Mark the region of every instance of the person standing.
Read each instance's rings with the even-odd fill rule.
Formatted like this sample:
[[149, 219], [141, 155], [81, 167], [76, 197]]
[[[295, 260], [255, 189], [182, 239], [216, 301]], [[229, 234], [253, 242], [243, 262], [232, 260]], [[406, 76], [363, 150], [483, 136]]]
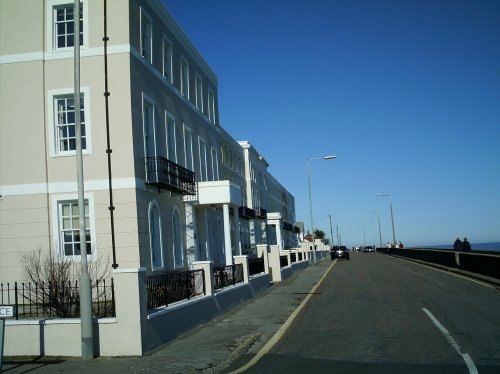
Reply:
[[462, 251], [465, 252], [470, 252], [471, 250], [471, 246], [466, 237], [465, 237], [462, 244]]
[[463, 247], [463, 243], [462, 242], [459, 238], [460, 237], [457, 237], [454, 243], [453, 248], [454, 246], [454, 251], [462, 251]]

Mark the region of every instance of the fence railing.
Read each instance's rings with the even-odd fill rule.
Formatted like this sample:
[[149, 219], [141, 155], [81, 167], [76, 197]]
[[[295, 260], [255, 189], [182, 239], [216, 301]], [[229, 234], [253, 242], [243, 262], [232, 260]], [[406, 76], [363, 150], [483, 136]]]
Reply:
[[195, 173], [163, 157], [159, 156], [157, 157], [145, 157], [146, 169], [146, 183], [156, 185], [163, 189], [184, 195], [192, 195], [196, 194]]
[[[12, 282], [0, 283], [0, 300], [1, 304], [9, 304], [15, 306], [15, 319], [43, 319], [76, 318], [80, 318], [80, 289], [77, 281], [71, 281], [66, 283], [56, 282], [50, 283]], [[113, 279], [111, 277], [110, 281], [103, 280], [92, 283], [92, 300], [93, 318], [115, 317], [115, 300]]]
[[285, 255], [280, 255], [280, 266], [281, 268], [289, 266], [288, 265], [288, 257]]
[[206, 293], [205, 277], [203, 268], [198, 270], [178, 271], [172, 271], [146, 277], [147, 303], [148, 310], [162, 306], [166, 306], [172, 303], [183, 300], [188, 300], [192, 297]]
[[297, 257], [295, 252], [290, 252], [291, 262], [292, 263], [296, 263], [297, 261]]
[[249, 276], [250, 276], [262, 273], [265, 271], [265, 267], [263, 253], [261, 257], [256, 257], [248, 258], [248, 262]]
[[303, 256], [302, 252], [299, 252], [298, 255], [299, 261], [302, 261], [303, 260]]
[[233, 265], [228, 265], [224, 267], [214, 267], [213, 270], [214, 290], [221, 289], [230, 285], [234, 285], [238, 283], [242, 283], [244, 279], [243, 278], [243, 264], [237, 264]]

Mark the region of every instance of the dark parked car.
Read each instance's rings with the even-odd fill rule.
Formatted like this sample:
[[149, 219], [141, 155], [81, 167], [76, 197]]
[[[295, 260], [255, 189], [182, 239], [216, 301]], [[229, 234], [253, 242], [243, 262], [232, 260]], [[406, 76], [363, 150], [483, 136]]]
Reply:
[[375, 247], [370, 245], [365, 245], [363, 248], [362, 252], [375, 252]]
[[331, 258], [332, 260], [336, 258], [344, 258], [348, 260], [350, 259], [349, 253], [348, 249], [344, 246], [335, 246], [330, 249]]

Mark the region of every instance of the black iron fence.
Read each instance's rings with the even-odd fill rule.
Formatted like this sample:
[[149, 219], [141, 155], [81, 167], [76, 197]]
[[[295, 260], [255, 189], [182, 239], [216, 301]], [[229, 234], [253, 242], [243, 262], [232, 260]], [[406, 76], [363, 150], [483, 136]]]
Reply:
[[296, 263], [297, 261], [297, 259], [296, 252], [290, 252], [291, 262], [292, 263]]
[[[43, 319], [76, 318], [80, 318], [80, 289], [77, 281], [71, 281], [66, 283], [57, 282], [47, 283], [15, 282], [0, 283], [0, 304], [15, 305], [15, 319]], [[115, 307], [114, 284], [112, 277], [109, 281], [104, 280], [98, 281], [92, 283], [92, 300], [93, 318], [115, 317]]]
[[146, 277], [147, 303], [148, 310], [162, 306], [166, 306], [172, 303], [183, 300], [188, 300], [192, 297], [197, 295], [206, 294], [205, 278], [203, 268], [198, 270], [178, 271], [172, 271]]
[[261, 257], [258, 257], [248, 258], [248, 260], [249, 276], [262, 273], [265, 271], [265, 267], [263, 253]]
[[230, 285], [234, 285], [238, 283], [242, 283], [244, 281], [243, 276], [243, 264], [236, 264], [234, 265], [228, 265], [224, 267], [214, 267], [213, 270], [214, 290], [221, 289]]
[[298, 255], [299, 261], [302, 261], [303, 260], [303, 256], [302, 252], [299, 252]]
[[281, 268], [289, 266], [288, 265], [288, 259], [287, 255], [280, 255], [280, 266]]

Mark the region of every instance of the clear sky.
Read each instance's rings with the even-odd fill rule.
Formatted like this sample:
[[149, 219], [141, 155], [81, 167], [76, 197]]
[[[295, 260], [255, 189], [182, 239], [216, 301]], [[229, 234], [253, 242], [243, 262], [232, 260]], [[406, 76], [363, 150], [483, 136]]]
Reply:
[[270, 164], [270, 172], [295, 196], [297, 220], [310, 227], [306, 158], [336, 155], [334, 160], [311, 160], [312, 201], [315, 225], [330, 236], [329, 215], [333, 217], [333, 226], [339, 226], [343, 244], [357, 245], [374, 236], [379, 244], [377, 214], [369, 211], [379, 210], [383, 242], [392, 239], [388, 198], [374, 196], [378, 193], [391, 193], [397, 239], [408, 245], [451, 244], [457, 236], [467, 236], [472, 243], [500, 241], [500, 1], [495, 0], [215, 0], [163, 0], [171, 13], [218, 76], [220, 123], [236, 140], [249, 140]]

